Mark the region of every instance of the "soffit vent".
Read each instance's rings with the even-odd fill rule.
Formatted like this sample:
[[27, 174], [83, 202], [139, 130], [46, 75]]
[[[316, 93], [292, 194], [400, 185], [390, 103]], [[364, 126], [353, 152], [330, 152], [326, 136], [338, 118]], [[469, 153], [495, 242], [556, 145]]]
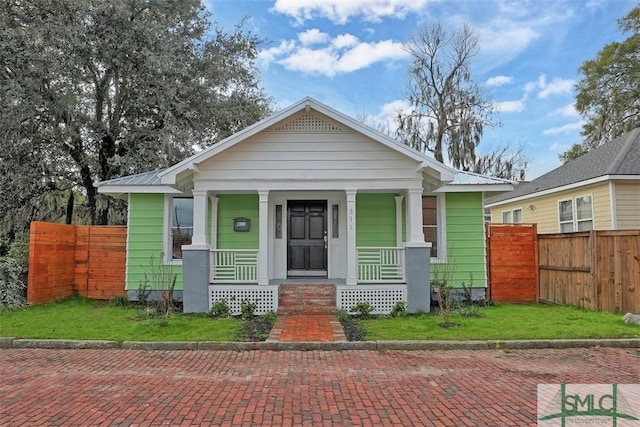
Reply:
[[342, 128], [331, 122], [326, 120], [322, 117], [314, 115], [315, 114], [305, 112], [295, 117], [290, 121], [277, 125], [271, 129], [275, 131], [292, 132], [334, 132], [341, 131]]

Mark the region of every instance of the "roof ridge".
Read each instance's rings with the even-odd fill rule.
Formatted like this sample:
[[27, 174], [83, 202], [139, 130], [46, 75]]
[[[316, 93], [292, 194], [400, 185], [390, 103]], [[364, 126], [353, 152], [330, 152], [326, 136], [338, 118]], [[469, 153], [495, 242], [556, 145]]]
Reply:
[[[622, 146], [614, 158], [607, 170], [607, 174], [615, 174], [618, 170], [620, 165], [626, 157], [629, 152], [633, 146], [635, 141], [640, 139], [640, 127], [639, 127], [632, 130], [617, 137], [616, 139], [620, 138], [622, 141]], [[637, 135], [632, 135], [635, 133]]]

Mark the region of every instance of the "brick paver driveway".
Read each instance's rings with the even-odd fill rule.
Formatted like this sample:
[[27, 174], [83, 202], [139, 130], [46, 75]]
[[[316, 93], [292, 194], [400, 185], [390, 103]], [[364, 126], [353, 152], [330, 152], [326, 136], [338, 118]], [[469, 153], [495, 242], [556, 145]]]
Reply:
[[542, 383], [640, 383], [640, 349], [592, 348], [588, 349], [488, 351], [279, 351], [203, 351], [77, 350], [16, 349], [0, 350], [0, 426], [42, 425], [106, 425], [121, 426], [144, 425], [421, 425], [534, 425], [536, 417], [536, 384]]

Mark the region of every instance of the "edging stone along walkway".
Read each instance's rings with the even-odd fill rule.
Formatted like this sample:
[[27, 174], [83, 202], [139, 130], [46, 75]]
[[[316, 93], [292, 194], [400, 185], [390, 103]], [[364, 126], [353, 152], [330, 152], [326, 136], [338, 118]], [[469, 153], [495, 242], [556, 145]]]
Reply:
[[[341, 340], [327, 341], [290, 342], [270, 340], [264, 342], [172, 341], [163, 342], [147, 341], [72, 340], [60, 339], [19, 339], [11, 337], [0, 337], [0, 349], [19, 348], [72, 349], [128, 349], [151, 350], [269, 350], [277, 351], [292, 350], [324, 350], [328, 351], [339, 350], [494, 350], [539, 349], [598, 348], [602, 347], [621, 348], [640, 348], [640, 339], [568, 339], [546, 340], [477, 340], [457, 341], [453, 340], [425, 341], [345, 341]], [[276, 336], [281, 332], [275, 331]]]
[[268, 426], [367, 426], [536, 426], [538, 384], [619, 384], [640, 382], [640, 350], [636, 348], [599, 348], [506, 350], [383, 351], [215, 351], [163, 350], [6, 348], [0, 351], [0, 425], [9, 427], [28, 425], [106, 425], [129, 426], [165, 425]]

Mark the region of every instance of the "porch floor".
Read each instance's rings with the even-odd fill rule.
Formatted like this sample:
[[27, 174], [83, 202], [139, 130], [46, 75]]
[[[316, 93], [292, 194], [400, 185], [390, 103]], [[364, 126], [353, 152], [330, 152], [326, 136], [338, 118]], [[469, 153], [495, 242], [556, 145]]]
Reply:
[[346, 341], [344, 331], [335, 314], [287, 314], [278, 316], [267, 340], [269, 342], [323, 342]]

